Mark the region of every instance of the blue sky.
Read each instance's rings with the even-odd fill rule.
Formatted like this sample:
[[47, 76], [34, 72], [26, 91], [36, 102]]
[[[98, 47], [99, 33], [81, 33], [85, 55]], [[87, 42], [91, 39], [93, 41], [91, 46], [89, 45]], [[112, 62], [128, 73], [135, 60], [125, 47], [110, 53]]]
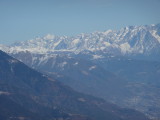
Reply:
[[116, 30], [129, 25], [138, 25], [155, 24], [160, 23], [160, 0], [0, 0], [0, 44], [10, 44], [16, 41], [22, 41], [26, 40], [31, 39], [37, 36], [43, 36], [49, 33], [56, 35], [62, 35], [73, 36], [82, 33], [88, 33], [96, 31], [102, 31], [110, 29]]

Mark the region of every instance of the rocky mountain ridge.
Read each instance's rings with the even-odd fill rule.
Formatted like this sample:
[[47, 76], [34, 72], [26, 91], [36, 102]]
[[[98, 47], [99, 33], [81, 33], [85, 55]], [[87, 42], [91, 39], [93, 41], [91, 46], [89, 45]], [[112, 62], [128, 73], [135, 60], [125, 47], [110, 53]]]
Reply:
[[81, 52], [87, 51], [92, 52], [101, 52], [106, 54], [117, 55], [124, 55], [128, 56], [141, 55], [146, 56], [159, 55], [160, 51], [160, 24], [155, 24], [157, 25], [136, 26], [132, 26], [126, 27], [116, 31], [110, 30], [109, 30], [102, 32], [97, 32], [86, 34], [80, 34], [76, 36], [72, 37], [62, 36], [56, 36], [49, 34], [43, 37], [38, 37], [34, 39], [29, 40], [22, 42], [18, 42], [11, 45], [7, 47], [8, 46], [2, 46], [1, 44], [0, 48], [10, 53], [15, 53], [21, 51], [28, 51], [34, 53], [42, 53], [44, 54], [54, 52], [71, 52], [77, 54]]

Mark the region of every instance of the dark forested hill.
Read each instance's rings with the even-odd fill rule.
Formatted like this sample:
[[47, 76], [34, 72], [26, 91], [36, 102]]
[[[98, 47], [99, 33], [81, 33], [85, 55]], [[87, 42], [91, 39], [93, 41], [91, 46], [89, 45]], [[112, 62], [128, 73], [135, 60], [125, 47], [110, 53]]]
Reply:
[[123, 109], [112, 104], [108, 103], [101, 99], [79, 93], [74, 91], [70, 88], [62, 84], [57, 81], [52, 79], [47, 76], [36, 71], [28, 67], [24, 64], [13, 58], [9, 56], [4, 52], [0, 51], [0, 107], [0, 116], [2, 120], [10, 120], [14, 119], [17, 120], [24, 119], [28, 120], [32, 119], [38, 119], [49, 120], [53, 119], [74, 120], [91, 120], [89, 119], [98, 120], [108, 120], [106, 119], [113, 120], [147, 120], [147, 118], [142, 114], [134, 110], [127, 109]]

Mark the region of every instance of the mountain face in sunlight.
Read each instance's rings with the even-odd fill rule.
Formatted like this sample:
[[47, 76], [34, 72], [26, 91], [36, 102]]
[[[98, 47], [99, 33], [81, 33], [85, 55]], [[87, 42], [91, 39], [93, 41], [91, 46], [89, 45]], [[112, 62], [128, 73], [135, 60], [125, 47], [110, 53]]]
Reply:
[[6, 51], [13, 53], [21, 51], [29, 51], [33, 53], [47, 53], [59, 51], [62, 52], [69, 52], [77, 54], [82, 53], [87, 51], [90, 52], [102, 54], [103, 53], [113, 55], [117, 55], [130, 56], [139, 58], [144, 57], [148, 57], [153, 59], [157, 59], [160, 52], [160, 24], [155, 24], [157, 25], [136, 26], [132, 26], [126, 27], [116, 31], [110, 30], [109, 30], [102, 32], [96, 32], [88, 34], [81, 34], [73, 37], [61, 36], [57, 36], [51, 35], [49, 34], [44, 37], [41, 37], [26, 41], [22, 42], [18, 42], [10, 46], [8, 50], [3, 46], [0, 46], [0, 47], [5, 48]]

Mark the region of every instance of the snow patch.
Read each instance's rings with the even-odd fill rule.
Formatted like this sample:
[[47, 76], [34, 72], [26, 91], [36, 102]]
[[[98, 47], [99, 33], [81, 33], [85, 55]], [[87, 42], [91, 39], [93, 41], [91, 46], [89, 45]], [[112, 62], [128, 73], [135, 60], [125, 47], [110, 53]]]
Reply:
[[152, 34], [158, 41], [160, 44], [160, 37], [157, 33], [156, 35], [157, 31], [153, 30], [152, 33]]
[[99, 59], [104, 57], [101, 55], [93, 55], [93, 59]]
[[10, 95], [10, 93], [9, 92], [1, 91], [0, 90], [0, 95]]
[[83, 98], [78, 98], [78, 101], [83, 102], [87, 101]]
[[66, 61], [65, 61], [61, 63], [60, 62], [59, 67], [63, 68], [67, 63]]
[[78, 44], [80, 40], [78, 39], [74, 39], [72, 42], [73, 46], [74, 45]]
[[62, 65], [66, 65], [67, 63], [65, 60], [62, 64]]
[[11, 59], [7, 60], [10, 61], [8, 62], [12, 64], [13, 63], [17, 63], [19, 61], [15, 59]]
[[0, 43], [0, 50], [5, 51], [3, 52], [8, 52], [9, 51], [9, 47], [4, 45], [1, 45]]
[[108, 30], [102, 33], [106, 34], [104, 35], [108, 35], [108, 33], [112, 32], [112, 30]]
[[102, 43], [106, 46], [109, 46], [112, 45], [108, 42], [104, 42]]
[[54, 35], [48, 34], [43, 38], [46, 40], [50, 39], [48, 40], [53, 39], [56, 37]]
[[59, 45], [61, 41], [57, 41], [59, 42], [54, 43], [54, 47], [58, 46]]
[[89, 69], [90, 71], [96, 68], [96, 66], [91, 66]]
[[45, 56], [41, 57], [40, 57], [38, 65], [41, 65], [43, 62], [45, 65], [45, 62], [46, 64], [49, 58], [46, 54]]
[[120, 47], [122, 53], [124, 54], [130, 51], [130, 44], [129, 46], [128, 42], [121, 44]]
[[89, 75], [89, 73], [85, 71], [83, 71], [81, 72], [85, 75]]
[[78, 65], [80, 63], [76, 62], [72, 65]]

